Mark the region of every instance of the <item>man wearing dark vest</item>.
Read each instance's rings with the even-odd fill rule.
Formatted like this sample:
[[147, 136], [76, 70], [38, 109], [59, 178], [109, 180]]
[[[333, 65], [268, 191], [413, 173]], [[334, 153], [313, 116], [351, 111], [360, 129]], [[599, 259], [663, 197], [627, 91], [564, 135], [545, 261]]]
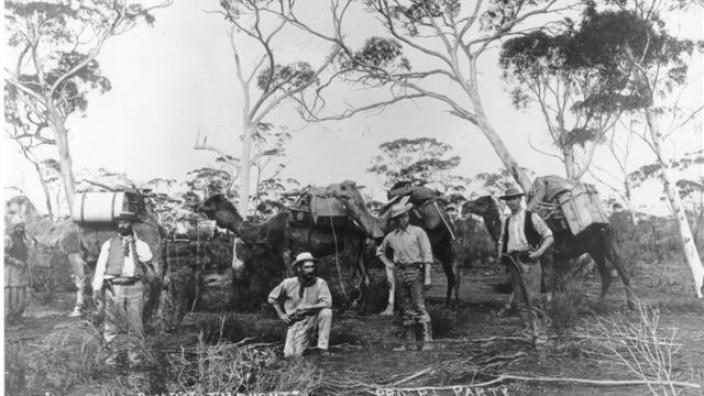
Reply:
[[543, 344], [547, 341], [535, 304], [540, 294], [541, 278], [541, 268], [539, 259], [553, 243], [553, 237], [552, 233], [540, 216], [524, 209], [522, 202], [523, 192], [516, 188], [508, 188], [502, 198], [512, 213], [503, 221], [501, 236], [498, 243], [499, 254], [507, 268], [514, 292], [517, 306], [524, 328], [523, 332], [526, 337], [530, 338], [534, 345]]
[[[103, 244], [98, 259], [92, 284], [94, 296], [94, 302], [104, 300], [105, 318], [104, 338], [106, 342], [110, 342], [121, 332], [128, 330], [131, 334], [140, 338], [144, 338], [142, 314], [145, 300], [145, 283], [154, 274], [151, 262], [153, 255], [148, 245], [137, 238], [132, 228], [133, 216], [122, 214], [115, 219], [118, 233]], [[137, 358], [136, 351], [129, 351], [129, 358], [132, 363]]]

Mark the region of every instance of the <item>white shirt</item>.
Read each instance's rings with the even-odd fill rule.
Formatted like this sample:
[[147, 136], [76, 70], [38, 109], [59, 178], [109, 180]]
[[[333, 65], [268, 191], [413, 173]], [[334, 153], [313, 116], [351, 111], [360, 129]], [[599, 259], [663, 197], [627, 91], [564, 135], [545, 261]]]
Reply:
[[[509, 216], [505, 221], [508, 221], [508, 233], [507, 252], [518, 251], [524, 251], [529, 250], [529, 245], [524, 231], [525, 223], [525, 217], [526, 211], [522, 209], [517, 214]], [[531, 220], [535, 230], [540, 234], [543, 241], [547, 236], [552, 236], [552, 233], [540, 216], [532, 212]], [[502, 241], [503, 237], [504, 225], [502, 228], [502, 234], [499, 240]]]
[[[92, 283], [93, 290], [96, 291], [101, 289], [105, 279], [109, 279], [113, 277], [105, 274], [109, 252], [111, 238], [102, 245], [97, 262], [95, 273]], [[145, 263], [153, 259], [153, 255], [149, 247], [146, 243], [135, 237], [135, 248], [137, 256], [140, 262]], [[134, 253], [130, 246], [130, 254], [124, 257], [124, 261], [122, 269], [122, 276], [129, 277], [133, 277], [135, 268]], [[125, 244], [129, 244], [130, 237], [127, 238], [120, 236], [123, 244], [123, 249]]]

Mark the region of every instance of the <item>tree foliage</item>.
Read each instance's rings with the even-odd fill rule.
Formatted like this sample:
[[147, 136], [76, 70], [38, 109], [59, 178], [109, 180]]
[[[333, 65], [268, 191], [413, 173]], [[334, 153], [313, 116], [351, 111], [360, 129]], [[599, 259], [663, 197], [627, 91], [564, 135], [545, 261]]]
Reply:
[[414, 185], [424, 185], [428, 183], [449, 179], [449, 172], [458, 166], [460, 162], [460, 156], [448, 156], [452, 149], [451, 145], [443, 143], [434, 138], [422, 137], [413, 139], [403, 138], [383, 143], [379, 147], [381, 153], [372, 159], [372, 165], [367, 172], [377, 175], [384, 186], [389, 187], [401, 181], [409, 182]]

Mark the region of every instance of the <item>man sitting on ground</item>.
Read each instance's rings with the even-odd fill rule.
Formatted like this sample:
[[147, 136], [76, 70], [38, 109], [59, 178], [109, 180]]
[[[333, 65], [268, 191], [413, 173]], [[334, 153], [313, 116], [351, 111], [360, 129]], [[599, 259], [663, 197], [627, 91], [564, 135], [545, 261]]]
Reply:
[[279, 318], [288, 324], [284, 353], [285, 358], [293, 358], [301, 356], [305, 351], [310, 341], [309, 336], [317, 326], [318, 336], [317, 348], [321, 355], [328, 355], [328, 344], [332, 318], [332, 298], [326, 281], [315, 275], [315, 264], [317, 260], [308, 251], [297, 255], [296, 259], [292, 264], [296, 276], [285, 279], [271, 291], [268, 297], [268, 301], [274, 308]]

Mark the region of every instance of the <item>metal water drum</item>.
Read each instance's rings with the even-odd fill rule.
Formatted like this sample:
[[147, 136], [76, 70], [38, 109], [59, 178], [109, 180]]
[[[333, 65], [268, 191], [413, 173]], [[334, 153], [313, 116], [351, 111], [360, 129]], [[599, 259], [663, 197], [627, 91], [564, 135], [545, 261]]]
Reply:
[[117, 192], [84, 192], [76, 196], [74, 200], [72, 215], [72, 219], [76, 222], [81, 223], [106, 223], [113, 222], [116, 217], [120, 215], [135, 215], [129, 206], [129, 200], [124, 191]]

